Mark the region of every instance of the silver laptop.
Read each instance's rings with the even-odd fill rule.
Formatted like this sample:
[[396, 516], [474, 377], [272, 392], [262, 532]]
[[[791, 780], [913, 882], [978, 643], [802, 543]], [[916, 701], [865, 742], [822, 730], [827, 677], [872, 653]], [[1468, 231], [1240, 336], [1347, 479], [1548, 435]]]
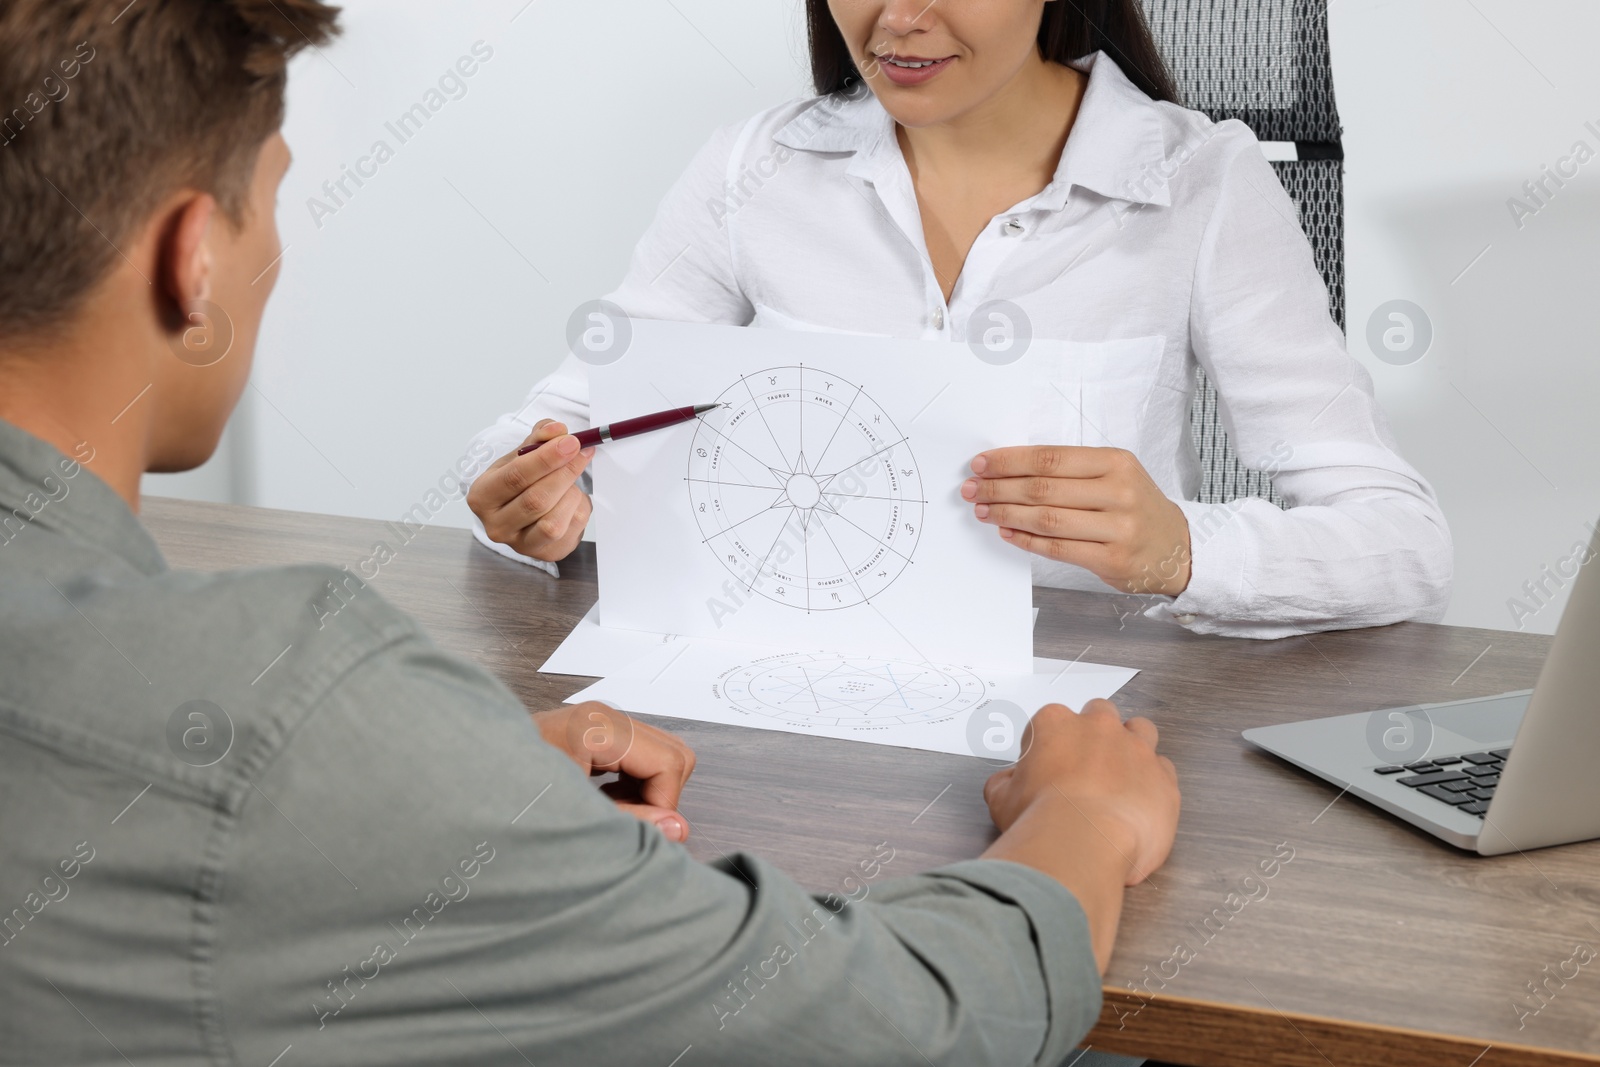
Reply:
[[1590, 563], [1582, 566], [1535, 689], [1486, 698], [1419, 705], [1305, 721], [1244, 731], [1246, 740], [1459, 847], [1489, 856], [1600, 837], [1600, 689], [1600, 536], [1598, 529], [1590, 546]]

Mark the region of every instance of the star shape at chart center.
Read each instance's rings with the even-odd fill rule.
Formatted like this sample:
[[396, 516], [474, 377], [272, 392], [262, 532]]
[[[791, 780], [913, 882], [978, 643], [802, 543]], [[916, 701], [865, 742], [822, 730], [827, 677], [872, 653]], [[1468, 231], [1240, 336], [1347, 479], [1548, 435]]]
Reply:
[[786, 706], [811, 701], [821, 710], [824, 702], [829, 706], [826, 710], [845, 709], [870, 713], [886, 704], [917, 711], [912, 701], [922, 698], [937, 698], [948, 680], [928, 671], [913, 669], [909, 675], [898, 675], [893, 664], [861, 665], [843, 662], [815, 678], [803, 667], [774, 674], [763, 689], [773, 697], [781, 697], [778, 703]]
[[823, 496], [834, 475], [817, 475], [809, 465], [802, 449], [798, 456], [793, 470], [786, 471], [775, 468], [769, 468], [783, 486], [784, 491], [779, 506], [787, 506], [796, 510], [803, 527], [807, 526], [816, 508], [820, 506], [826, 511], [832, 511], [824, 503]]

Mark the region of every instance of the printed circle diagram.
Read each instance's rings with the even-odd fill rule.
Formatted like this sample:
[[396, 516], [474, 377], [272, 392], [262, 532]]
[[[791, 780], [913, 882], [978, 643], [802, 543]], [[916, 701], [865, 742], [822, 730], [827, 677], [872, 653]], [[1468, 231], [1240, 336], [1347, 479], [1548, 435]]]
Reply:
[[925, 505], [919, 468], [905, 433], [864, 389], [837, 375], [803, 365], [771, 368], [741, 378], [716, 398], [721, 407], [701, 418], [689, 451], [687, 479], [690, 504], [705, 543], [745, 591], [805, 611], [844, 609], [872, 601], [912, 565], [921, 531]]
[[717, 680], [723, 698], [744, 713], [806, 726], [848, 726], [865, 727], [919, 724], [951, 718], [988, 700], [985, 682], [966, 668], [851, 656], [838, 653], [783, 653], [731, 669]]

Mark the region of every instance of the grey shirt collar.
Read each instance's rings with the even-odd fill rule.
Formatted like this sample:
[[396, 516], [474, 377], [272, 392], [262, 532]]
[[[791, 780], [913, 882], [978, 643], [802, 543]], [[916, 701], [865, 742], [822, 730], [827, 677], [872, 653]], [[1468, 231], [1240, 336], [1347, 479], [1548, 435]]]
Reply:
[[36, 525], [67, 538], [103, 550], [147, 576], [159, 575], [168, 569], [156, 543], [121, 498], [110, 486], [80, 463], [39, 438], [0, 419], [0, 551], [14, 539], [27, 534], [27, 528]]

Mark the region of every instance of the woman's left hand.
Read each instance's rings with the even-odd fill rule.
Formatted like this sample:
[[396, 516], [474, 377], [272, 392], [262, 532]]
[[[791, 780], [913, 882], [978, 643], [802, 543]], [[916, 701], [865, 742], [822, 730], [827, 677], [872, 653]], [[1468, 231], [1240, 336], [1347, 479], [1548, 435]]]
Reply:
[[961, 495], [974, 504], [978, 520], [997, 526], [1002, 537], [1028, 551], [1089, 570], [1114, 588], [1131, 593], [1179, 595], [1190, 581], [1190, 533], [1184, 512], [1161, 492], [1134, 455], [1124, 449], [1068, 446], [1028, 446], [996, 449], [982, 453], [971, 462], [975, 477], [962, 484]]

